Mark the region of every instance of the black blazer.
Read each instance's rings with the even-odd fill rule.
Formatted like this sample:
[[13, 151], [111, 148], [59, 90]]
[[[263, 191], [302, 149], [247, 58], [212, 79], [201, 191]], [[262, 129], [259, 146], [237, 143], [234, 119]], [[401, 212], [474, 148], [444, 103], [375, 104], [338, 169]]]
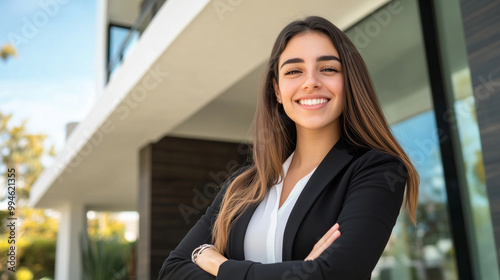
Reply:
[[[407, 174], [403, 163], [394, 157], [382, 152], [355, 147], [341, 138], [327, 154], [310, 178], [298, 199], [291, 213], [284, 232], [283, 243], [283, 263], [265, 264], [244, 260], [244, 240], [247, 227], [257, 205], [250, 207], [235, 223], [230, 233], [225, 256], [229, 259], [220, 266], [217, 278], [205, 272], [190, 260], [192, 251], [199, 245], [211, 242], [211, 227], [228, 184], [227, 182], [206, 212], [164, 262], [158, 278], [162, 280], [173, 279], [177, 280], [190, 279], [254, 280], [299, 279], [370, 279], [371, 273], [382, 253], [391, 234], [402, 204]], [[340, 225], [341, 236], [319, 257], [313, 261], [303, 261], [315, 244], [336, 222]], [[233, 177], [242, 172], [242, 167]]]

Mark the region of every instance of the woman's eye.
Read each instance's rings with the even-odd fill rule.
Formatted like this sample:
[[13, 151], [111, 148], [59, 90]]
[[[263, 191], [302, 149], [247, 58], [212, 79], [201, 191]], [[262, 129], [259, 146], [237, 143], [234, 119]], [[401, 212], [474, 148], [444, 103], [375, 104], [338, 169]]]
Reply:
[[291, 70], [287, 72], [286, 71], [285, 75], [291, 75], [301, 73], [299, 70]]
[[324, 68], [320, 71], [329, 72], [338, 72], [338, 70], [334, 68], [330, 67], [325, 67], [327, 68]]

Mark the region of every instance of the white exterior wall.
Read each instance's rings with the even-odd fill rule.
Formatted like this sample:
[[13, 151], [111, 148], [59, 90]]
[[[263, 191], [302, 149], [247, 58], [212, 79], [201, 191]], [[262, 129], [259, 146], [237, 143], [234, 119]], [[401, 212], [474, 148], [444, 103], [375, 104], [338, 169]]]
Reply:
[[96, 10], [96, 47], [95, 64], [96, 86], [95, 92], [96, 96], [95, 100], [99, 99], [98, 98], [104, 90], [106, 83], [107, 75], [106, 71], [107, 57], [107, 47], [108, 25], [108, 0], [102, 1], [97, 1]]

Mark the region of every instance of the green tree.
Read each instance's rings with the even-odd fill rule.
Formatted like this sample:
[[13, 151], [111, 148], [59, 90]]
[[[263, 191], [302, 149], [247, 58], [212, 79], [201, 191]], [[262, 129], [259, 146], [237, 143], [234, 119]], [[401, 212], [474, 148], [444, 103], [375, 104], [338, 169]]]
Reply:
[[[12, 115], [5, 115], [0, 112], [0, 151], [1, 159], [0, 168], [1, 174], [5, 180], [9, 169], [15, 168], [16, 189], [15, 202], [15, 214], [21, 226], [16, 233], [17, 256], [16, 268], [22, 268], [29, 269], [36, 278], [54, 275], [45, 275], [53, 272], [54, 258], [44, 258], [42, 257], [55, 255], [55, 243], [57, 230], [57, 220], [46, 215], [44, 210], [27, 208], [26, 204], [29, 194], [32, 185], [43, 170], [42, 156], [54, 156], [54, 146], [48, 150], [43, 146], [47, 135], [39, 134], [31, 134], [26, 131], [26, 120], [19, 125], [11, 125]], [[9, 244], [5, 242], [0, 242], [0, 280], [13, 279], [14, 274], [7, 272], [6, 254]], [[2, 183], [0, 200], [6, 199], [7, 185]], [[7, 240], [6, 226], [2, 225], [0, 233], [1, 240]], [[49, 252], [39, 249], [40, 245], [44, 248], [51, 248], [54, 252]], [[6, 216], [5, 211], [0, 214], [3, 223]], [[36, 252], [42, 256], [32, 255]], [[41, 264], [39, 260], [46, 260]]]
[[16, 178], [17, 184], [16, 193], [19, 203], [23, 203], [28, 199], [31, 186], [43, 170], [41, 159], [46, 154], [50, 156], [55, 156], [53, 145], [47, 153], [43, 145], [47, 136], [43, 134], [31, 134], [26, 131], [26, 124], [27, 120], [24, 120], [21, 125], [9, 127], [9, 123], [13, 114], [5, 115], [0, 112], [0, 149], [2, 156], [2, 163], [4, 167], [3, 176], [7, 176], [7, 168], [15, 168]]
[[[5, 179], [9, 169], [15, 168], [16, 190], [16, 206], [15, 215], [23, 225], [18, 229], [16, 237], [17, 253], [16, 271], [21, 269], [24, 275], [33, 274], [34, 279], [39, 279], [46, 276], [53, 277], [55, 261], [55, 249], [58, 223], [56, 219], [47, 215], [45, 210], [26, 207], [31, 187], [43, 170], [42, 157], [46, 155], [55, 156], [53, 145], [48, 151], [44, 146], [44, 142], [47, 136], [42, 134], [31, 134], [26, 131], [26, 120], [19, 125], [11, 125], [12, 115], [5, 115], [0, 112], [0, 153], [1, 157], [0, 168], [0, 173]], [[114, 277], [109, 279], [121, 279], [126, 276], [128, 266], [126, 262], [131, 245], [124, 240], [125, 227], [123, 223], [117, 220], [109, 213], [99, 213], [96, 219], [89, 219], [88, 231], [91, 247], [84, 247], [86, 256], [93, 260], [95, 254], [99, 254], [100, 262], [105, 266], [99, 266], [87, 260], [85, 269], [97, 268], [100, 270], [112, 267], [110, 271]], [[0, 280], [9, 280], [19, 276], [7, 271], [6, 257], [9, 245], [7, 242], [0, 242]], [[6, 199], [7, 188], [5, 183], [0, 188], [0, 201]], [[6, 226], [0, 227], [0, 240], [7, 240]], [[4, 221], [9, 216], [7, 211], [0, 211], [0, 220]]]
[[97, 212], [95, 219], [87, 219], [87, 228], [89, 237], [94, 238], [117, 238], [121, 242], [125, 242], [124, 237], [125, 229], [125, 225], [120, 221], [113, 217], [112, 213], [108, 212]]

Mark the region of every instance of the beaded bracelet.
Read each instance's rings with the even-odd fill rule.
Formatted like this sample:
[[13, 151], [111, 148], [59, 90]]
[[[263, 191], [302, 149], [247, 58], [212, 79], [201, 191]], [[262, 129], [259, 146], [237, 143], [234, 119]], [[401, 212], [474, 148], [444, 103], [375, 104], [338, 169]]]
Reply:
[[209, 249], [213, 249], [216, 250], [216, 249], [213, 245], [209, 244], [204, 244], [194, 249], [192, 253], [191, 258], [192, 262], [196, 264], [197, 259], [199, 255], [203, 253], [205, 251]]

